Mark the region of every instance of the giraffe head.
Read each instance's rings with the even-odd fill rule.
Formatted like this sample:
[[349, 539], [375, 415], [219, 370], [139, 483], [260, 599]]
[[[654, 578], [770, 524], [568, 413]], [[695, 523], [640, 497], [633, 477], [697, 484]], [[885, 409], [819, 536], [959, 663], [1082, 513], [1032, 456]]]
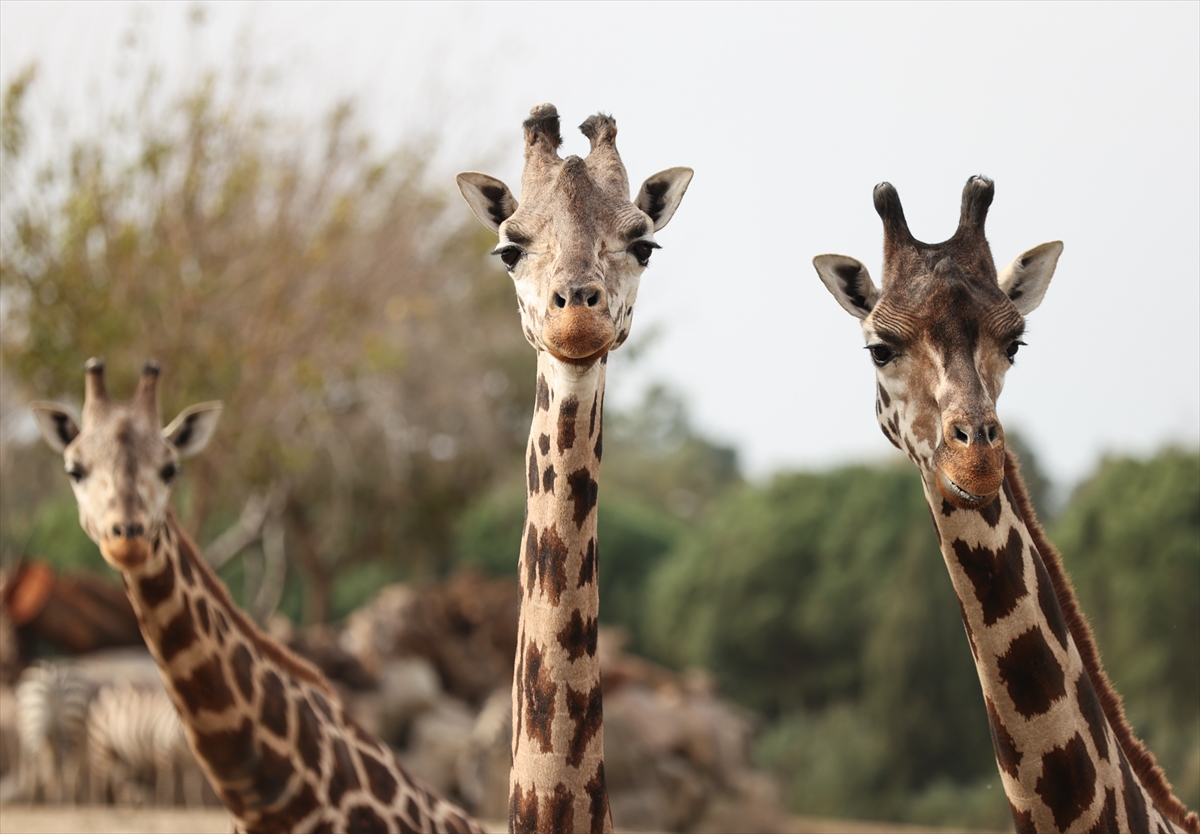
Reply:
[[592, 144], [587, 158], [558, 156], [561, 141], [559, 117], [553, 104], [536, 106], [524, 124], [525, 155], [520, 204], [503, 182], [482, 173], [462, 173], [456, 177], [460, 190], [477, 217], [501, 238], [493, 253], [499, 256], [514, 279], [526, 338], [537, 349], [571, 365], [590, 366], [628, 337], [640, 277], [658, 246], [653, 233], [668, 224], [694, 175], [690, 168], [674, 167], [648, 178], [632, 203], [627, 175], [615, 144], [617, 125], [610, 116], [591, 116], [579, 127]]
[[86, 364], [85, 397], [81, 421], [77, 421], [70, 410], [56, 403], [36, 402], [31, 405], [46, 443], [63, 454], [66, 472], [76, 495], [82, 528], [97, 543], [106, 561], [119, 571], [135, 570], [151, 556], [153, 539], [165, 521], [171, 484], [179, 469], [179, 461], [202, 450], [213, 434], [222, 406], [219, 402], [202, 403], [184, 410], [168, 427], [162, 428], [157, 391], [159, 366], [152, 361], [145, 364], [134, 399], [124, 404], [110, 400], [105, 383], [103, 360], [93, 359]]
[[896, 189], [887, 182], [876, 186], [873, 199], [884, 224], [884, 257], [881, 288], [876, 287], [863, 263], [842, 255], [820, 255], [813, 260], [819, 276], [841, 306], [861, 321], [865, 342], [877, 372], [877, 414], [884, 435], [915, 462], [949, 502], [962, 508], [983, 506], [997, 494], [1004, 480], [1004, 434], [994, 406], [1020, 345], [1027, 315], [1041, 303], [1062, 249], [1061, 242], [1047, 242], [1025, 252], [998, 274], [983, 229], [995, 188], [989, 179], [972, 176], [964, 188], [959, 225], [954, 235], [943, 243], [929, 244], [916, 240], [909, 231]]

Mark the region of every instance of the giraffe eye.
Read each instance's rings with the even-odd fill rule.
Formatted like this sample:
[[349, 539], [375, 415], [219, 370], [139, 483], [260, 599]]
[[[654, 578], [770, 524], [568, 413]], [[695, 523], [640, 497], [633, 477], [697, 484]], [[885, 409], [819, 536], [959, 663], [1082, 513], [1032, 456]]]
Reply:
[[648, 266], [649, 260], [653, 251], [661, 248], [658, 244], [644, 240], [639, 240], [629, 246], [626, 251], [633, 255], [638, 262], [643, 267]]
[[176, 476], [179, 472], [180, 468], [178, 464], [172, 461], [164, 465], [160, 471], [160, 476], [165, 483], [169, 484]]
[[66, 464], [65, 471], [69, 478], [75, 483], [81, 482], [87, 473], [85, 468], [77, 462], [72, 461]]
[[1010, 362], [1010, 363], [1014, 363], [1016, 354], [1018, 353], [1019, 347], [1025, 343], [1019, 340], [1013, 340], [1004, 353]]
[[511, 272], [519, 261], [525, 254], [524, 250], [514, 245], [508, 245], [492, 253], [498, 255], [504, 264], [507, 270]]
[[883, 367], [889, 363], [895, 356], [895, 352], [884, 344], [879, 343], [867, 346], [867, 350], [870, 352], [872, 360], [877, 367]]

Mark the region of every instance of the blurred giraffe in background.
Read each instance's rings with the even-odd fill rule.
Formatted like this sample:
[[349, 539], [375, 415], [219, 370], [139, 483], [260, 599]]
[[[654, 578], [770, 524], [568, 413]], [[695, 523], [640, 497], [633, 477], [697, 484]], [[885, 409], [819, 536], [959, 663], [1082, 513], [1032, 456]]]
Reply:
[[169, 509], [169, 493], [181, 459], [202, 451], [215, 429], [222, 405], [213, 401], [190, 407], [163, 429], [158, 404], [158, 365], [147, 362], [133, 400], [124, 404], [109, 399], [100, 360], [88, 361], [82, 422], [53, 402], [32, 405], [47, 444], [61, 453], [77, 499], [82, 527], [99, 546], [104, 559], [120, 573], [143, 634], [183, 724], [188, 743], [239, 832], [478, 832], [483, 830], [460, 810], [409, 775], [386, 746], [369, 735], [349, 716], [329, 681], [315, 668], [257, 629], [235, 604]]
[[495, 251], [514, 279], [525, 336], [537, 351], [537, 393], [527, 453], [527, 516], [519, 560], [521, 604], [512, 698], [513, 722], [509, 825], [516, 832], [599, 832], [612, 830], [603, 763], [603, 717], [597, 637], [599, 607], [597, 529], [598, 477], [602, 451], [602, 415], [607, 355], [628, 338], [640, 278], [657, 246], [653, 235], [672, 218], [692, 178], [692, 169], [675, 167], [648, 178], [632, 202], [626, 170], [616, 148], [617, 123], [607, 115], [590, 116], [580, 127], [591, 143], [588, 157], [559, 157], [560, 121], [554, 105], [535, 106], [524, 125], [525, 155], [520, 204], [504, 183], [480, 173], [459, 174], [459, 189], [478, 218], [500, 237]]
[[1063, 248], [1059, 241], [1029, 249], [998, 274], [983, 229], [995, 189], [989, 179], [974, 176], [965, 185], [958, 230], [939, 245], [920, 242], [910, 234], [896, 190], [886, 182], [876, 187], [873, 202], [885, 225], [882, 288], [876, 287], [861, 262], [841, 255], [821, 255], [813, 260], [820, 277], [842, 307], [861, 321], [867, 348], [877, 371], [877, 415], [884, 435], [918, 466], [943, 555], [953, 582], [983, 692], [999, 770], [1018, 832], [1200, 832], [1199, 819], [1179, 802], [1153, 756], [1133, 734], [1118, 697], [1103, 671], [1094, 639], [1057, 554], [1037, 522], [994, 406], [1022, 341], [1026, 316], [1040, 304]]

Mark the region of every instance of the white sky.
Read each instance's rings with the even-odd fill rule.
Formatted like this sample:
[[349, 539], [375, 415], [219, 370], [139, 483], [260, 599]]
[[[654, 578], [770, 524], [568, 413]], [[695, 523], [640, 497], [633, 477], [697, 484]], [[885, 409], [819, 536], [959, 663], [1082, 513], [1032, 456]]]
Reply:
[[[875, 182], [895, 183], [915, 236], [931, 242], [947, 238], [956, 227], [961, 187], [970, 174], [985, 173], [997, 182], [988, 228], [998, 265], [1045, 240], [1063, 239], [1065, 252], [999, 405], [1002, 421], [1026, 435], [1060, 486], [1084, 476], [1102, 453], [1148, 453], [1169, 442], [1200, 445], [1200, 3], [819, 4], [227, 3], [208, 5], [204, 40], [193, 48], [184, 32], [189, 7], [181, 4], [1, 2], [0, 83], [34, 59], [42, 66], [32, 105], [62, 113], [121, 94], [115, 71], [119, 40], [137, 9], [169, 79], [196, 62], [228, 63], [247, 50], [255, 62], [280, 69], [279, 107], [316, 115], [339, 96], [353, 95], [382, 146], [435, 132], [445, 138], [435, 168], [451, 190], [456, 170], [481, 169], [519, 185], [521, 122], [535, 103], [553, 101], [568, 126], [601, 109], [618, 118], [622, 154], [635, 184], [664, 167], [690, 165], [697, 175], [642, 284], [633, 339], [659, 328], [661, 336], [634, 367], [616, 354], [610, 369], [610, 398], [626, 404], [648, 380], [661, 380], [684, 393], [702, 430], [739, 447], [752, 473], [894, 454], [874, 422], [874, 375], [856, 323], [827, 295], [810, 263], [814, 254], [853, 254], [878, 275], [881, 227], [870, 198]], [[564, 154], [586, 152], [584, 137], [566, 130]]]

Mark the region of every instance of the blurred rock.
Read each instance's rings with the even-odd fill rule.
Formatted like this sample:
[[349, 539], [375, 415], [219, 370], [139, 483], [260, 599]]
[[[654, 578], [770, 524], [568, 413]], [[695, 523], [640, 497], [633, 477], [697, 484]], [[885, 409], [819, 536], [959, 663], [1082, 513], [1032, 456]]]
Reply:
[[447, 697], [439, 700], [429, 709], [414, 717], [408, 736], [408, 745], [399, 754], [400, 761], [438, 792], [457, 801], [462, 801], [458, 778], [459, 761], [468, 748], [475, 721], [474, 713], [467, 704], [458, 699]]
[[385, 587], [371, 602], [349, 616], [340, 644], [346, 651], [355, 656], [369, 673], [377, 673], [386, 657], [424, 656], [435, 666], [446, 692], [473, 704], [480, 704], [496, 687], [510, 682], [515, 652], [518, 602], [517, 585], [512, 579], [491, 579], [476, 570], [459, 571], [440, 584], [429, 584], [416, 588], [404, 584]]

